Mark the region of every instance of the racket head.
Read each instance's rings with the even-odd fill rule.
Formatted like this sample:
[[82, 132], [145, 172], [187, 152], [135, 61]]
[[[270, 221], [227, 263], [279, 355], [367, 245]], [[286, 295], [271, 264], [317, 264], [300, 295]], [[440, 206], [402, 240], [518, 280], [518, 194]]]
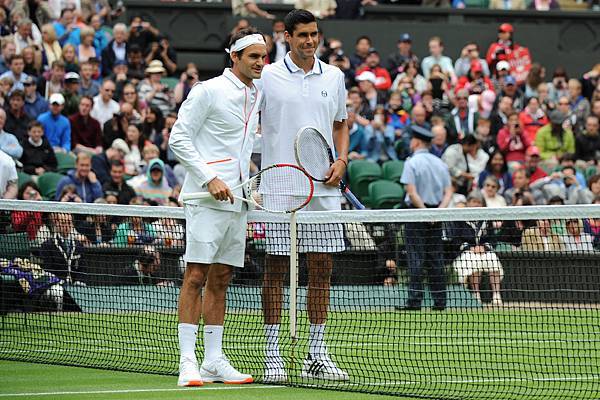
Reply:
[[333, 158], [330, 147], [323, 135], [315, 127], [303, 127], [296, 134], [294, 145], [294, 151], [297, 164], [306, 171], [306, 172], [314, 181], [325, 182], [327, 179], [327, 173], [330, 167], [333, 162]]
[[262, 170], [249, 181], [246, 187], [247, 198], [260, 209], [268, 212], [277, 213], [289, 213], [297, 211], [303, 208], [311, 201], [314, 191], [314, 184], [312, 179], [303, 169], [296, 165], [290, 164], [274, 164]]

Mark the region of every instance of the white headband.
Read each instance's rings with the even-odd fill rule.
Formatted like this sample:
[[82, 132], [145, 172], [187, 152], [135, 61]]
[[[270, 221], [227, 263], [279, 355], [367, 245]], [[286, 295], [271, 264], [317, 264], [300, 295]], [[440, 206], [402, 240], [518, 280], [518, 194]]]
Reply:
[[228, 53], [237, 52], [255, 44], [261, 44], [266, 46], [265, 40], [261, 34], [252, 34], [243, 37], [237, 40], [229, 49], [224, 49]]

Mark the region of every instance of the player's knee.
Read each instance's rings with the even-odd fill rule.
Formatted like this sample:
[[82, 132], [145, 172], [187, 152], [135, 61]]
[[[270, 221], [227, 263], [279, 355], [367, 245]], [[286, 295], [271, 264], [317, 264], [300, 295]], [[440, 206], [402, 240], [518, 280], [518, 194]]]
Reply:
[[219, 291], [225, 291], [229, 284], [232, 277], [233, 272], [231, 268], [224, 268], [218, 268], [211, 271], [207, 284], [207, 288], [210, 290]]
[[206, 272], [204, 268], [199, 265], [195, 264], [188, 264], [184, 276], [184, 285], [188, 285], [197, 288], [202, 288], [206, 281]]

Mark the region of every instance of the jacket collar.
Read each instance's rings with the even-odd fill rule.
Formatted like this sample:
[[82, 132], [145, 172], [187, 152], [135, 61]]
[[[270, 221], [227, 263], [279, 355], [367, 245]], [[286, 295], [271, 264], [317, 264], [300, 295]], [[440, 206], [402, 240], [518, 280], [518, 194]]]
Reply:
[[247, 86], [234, 74], [230, 68], [225, 68], [223, 73], [223, 77], [224, 76], [230, 80], [238, 89], [242, 89]]

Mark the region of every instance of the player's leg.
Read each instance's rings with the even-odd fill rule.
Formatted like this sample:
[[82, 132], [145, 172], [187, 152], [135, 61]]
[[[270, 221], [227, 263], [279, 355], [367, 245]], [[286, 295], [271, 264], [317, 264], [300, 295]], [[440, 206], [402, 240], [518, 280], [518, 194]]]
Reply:
[[202, 309], [202, 304], [201, 291], [206, 279], [206, 274], [208, 270], [208, 265], [197, 263], [188, 263], [186, 269], [179, 297], [178, 312], [179, 319], [178, 332], [180, 351], [180, 373], [178, 383], [179, 386], [201, 386], [202, 382], [198, 368], [198, 364], [195, 352], [198, 325]]
[[265, 362], [265, 382], [279, 382], [287, 380], [287, 375], [285, 371], [285, 365], [279, 349], [279, 336], [283, 299], [283, 291], [284, 281], [289, 265], [289, 260], [287, 256], [280, 256], [267, 254], [265, 262], [265, 268], [263, 280], [262, 297], [262, 304], [264, 316], [265, 328], [265, 335], [267, 344]]
[[310, 323], [309, 332], [309, 353], [304, 362], [302, 373], [302, 377], [332, 380], [349, 380], [348, 374], [337, 366], [328, 353], [324, 338], [328, 311], [330, 300], [330, 281], [333, 268], [333, 256], [328, 253], [307, 253], [308, 289], [307, 309]]
[[233, 272], [233, 267], [242, 268], [244, 264], [246, 231], [247, 227], [246, 211], [234, 212], [211, 210], [214, 215], [213, 221], [224, 233], [218, 244], [218, 249], [213, 258], [213, 262], [209, 269], [204, 292], [203, 310], [204, 326], [204, 337], [205, 357], [201, 366], [200, 373], [204, 382], [219, 382], [237, 384], [254, 382], [251, 375], [241, 373], [234, 368], [222, 351], [223, 329], [226, 305], [226, 294]]

